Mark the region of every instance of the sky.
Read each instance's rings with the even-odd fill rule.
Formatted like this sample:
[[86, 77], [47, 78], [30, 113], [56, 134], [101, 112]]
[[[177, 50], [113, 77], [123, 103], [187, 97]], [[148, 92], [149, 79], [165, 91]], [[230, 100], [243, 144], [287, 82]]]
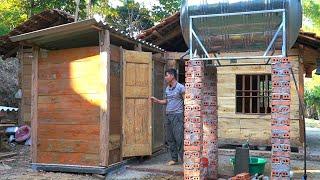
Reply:
[[[157, 0], [136, 0], [134, 1], [144, 5], [147, 8], [151, 10], [152, 8], [152, 6], [157, 5], [159, 5], [159, 1]], [[120, 0], [111, 0], [113, 1], [109, 1], [110, 5], [113, 7], [115, 7], [121, 5], [121, 4]]]

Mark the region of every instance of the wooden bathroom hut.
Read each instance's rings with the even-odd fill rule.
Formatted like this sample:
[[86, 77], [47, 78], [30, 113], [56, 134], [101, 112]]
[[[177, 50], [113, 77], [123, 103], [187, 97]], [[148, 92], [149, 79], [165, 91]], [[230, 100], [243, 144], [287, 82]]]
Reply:
[[164, 114], [163, 107], [157, 106], [153, 107], [148, 98], [152, 95], [162, 98], [164, 85], [163, 80], [165, 63], [161, 61], [155, 53], [161, 53], [163, 49], [144, 41], [135, 39], [112, 27], [93, 19], [56, 26], [10, 37], [11, 41], [20, 43], [19, 57], [22, 63], [22, 88], [29, 88], [29, 92], [24, 90], [23, 98], [31, 97], [32, 156], [32, 167], [38, 170], [93, 173], [104, 174], [113, 163], [121, 162], [125, 157], [150, 155], [162, 147], [164, 140], [162, 120]]

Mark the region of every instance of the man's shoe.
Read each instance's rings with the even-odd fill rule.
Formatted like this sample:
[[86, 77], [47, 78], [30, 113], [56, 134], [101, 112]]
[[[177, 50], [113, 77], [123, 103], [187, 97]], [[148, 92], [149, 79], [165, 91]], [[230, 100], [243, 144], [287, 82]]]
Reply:
[[170, 166], [173, 165], [177, 164], [177, 161], [171, 160], [166, 164]]

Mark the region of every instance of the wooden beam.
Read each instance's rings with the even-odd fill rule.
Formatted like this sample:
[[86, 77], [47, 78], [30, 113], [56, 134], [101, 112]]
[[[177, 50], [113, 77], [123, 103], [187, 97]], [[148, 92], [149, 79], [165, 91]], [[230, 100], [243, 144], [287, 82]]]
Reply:
[[21, 89], [22, 96], [21, 97], [20, 105], [19, 110], [19, 114], [18, 125], [21, 126], [24, 121], [24, 104], [25, 99], [23, 97], [23, 93], [24, 77], [23, 79], [24, 65], [23, 60], [24, 54], [24, 50], [22, 45], [19, 45], [18, 58], [20, 62], [21, 67], [19, 73], [19, 82], [20, 86], [19, 89]]
[[151, 33], [156, 36], [157, 36], [157, 37], [162, 39], [164, 37], [156, 30]]
[[120, 162], [123, 161], [122, 151], [123, 141], [123, 135], [122, 131], [123, 127], [124, 107], [124, 97], [123, 88], [125, 87], [124, 80], [124, 50], [121, 45], [120, 48], [120, 91], [121, 103], [120, 101], [121, 110], [120, 129], [121, 127], [120, 142]]
[[124, 154], [123, 151], [123, 143], [124, 131], [125, 113], [126, 109], [125, 102], [126, 83], [125, 84], [126, 78], [126, 54], [125, 56], [126, 52], [127, 51], [121, 48], [121, 66], [122, 64], [121, 71], [121, 105], [121, 114], [122, 112], [121, 125], [121, 157], [122, 159]]
[[[179, 22], [180, 20], [181, 19], [177, 18], [175, 20], [158, 29], [155, 31], [161, 32], [163, 30], [168, 28], [168, 27], [173, 25], [174, 24]], [[151, 35], [155, 35], [152, 33], [151, 34], [145, 37], [145, 38], [143, 39], [148, 41], [149, 38], [153, 36]], [[181, 27], [179, 26], [178, 26], [179, 28]]]
[[38, 97], [38, 61], [39, 51], [39, 47], [34, 46], [33, 48], [33, 52], [32, 71], [32, 77], [31, 96], [31, 136], [32, 140], [31, 151], [31, 155], [32, 163], [36, 163], [37, 161], [37, 147], [38, 143], [37, 139], [38, 139], [37, 135], [38, 121], [37, 115]]
[[104, 30], [106, 31], [100, 31], [99, 34], [100, 47], [101, 67], [101, 77], [100, 77], [103, 83], [102, 84], [102, 89], [100, 109], [100, 166], [108, 166], [109, 154], [109, 133], [110, 111], [110, 34], [108, 30]]
[[167, 42], [167, 40], [171, 39], [181, 34], [181, 30], [179, 26], [178, 28], [176, 28], [172, 31], [171, 32], [171, 33], [162, 38], [161, 38], [153, 43], [154, 44], [158, 45], [159, 46], [166, 42]]
[[179, 59], [183, 56], [184, 61], [185, 60], [189, 60], [190, 58], [189, 59], [189, 54], [188, 54], [185, 56], [182, 55], [186, 54], [183, 52], [165, 52], [164, 55], [164, 59], [167, 60], [181, 60]]

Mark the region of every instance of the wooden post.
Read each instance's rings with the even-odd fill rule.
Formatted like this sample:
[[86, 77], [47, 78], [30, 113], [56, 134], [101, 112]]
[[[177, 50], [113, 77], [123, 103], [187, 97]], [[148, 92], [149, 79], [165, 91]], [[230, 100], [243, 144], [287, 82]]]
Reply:
[[120, 161], [124, 160], [123, 159], [122, 153], [123, 147], [122, 149], [123, 143], [123, 126], [122, 128], [123, 123], [124, 111], [124, 106], [123, 101], [124, 103], [124, 97], [123, 88], [125, 87], [124, 80], [124, 60], [125, 62], [124, 54], [124, 50], [122, 46], [120, 46], [120, 91], [121, 101], [120, 99], [121, 105], [121, 116], [120, 123], [121, 127], [120, 140]]
[[272, 146], [271, 163], [271, 179], [290, 179], [289, 175], [290, 173], [290, 154], [291, 150], [290, 143], [290, 95], [290, 71], [291, 65], [287, 58], [275, 58], [272, 62], [272, 99], [271, 106], [272, 104], [271, 113], [271, 131], [272, 135], [271, 142]]
[[23, 92], [23, 87], [24, 83], [23, 79], [24, 69], [24, 63], [23, 65], [24, 54], [23, 45], [19, 45], [18, 58], [19, 59], [21, 68], [20, 69], [18, 79], [19, 77], [19, 88], [21, 91], [21, 97], [19, 105], [19, 113], [18, 124], [19, 126], [23, 125], [24, 106], [23, 108], [25, 101], [24, 103]]
[[38, 139], [37, 135], [38, 127], [38, 116], [37, 118], [38, 108], [38, 65], [39, 47], [33, 47], [32, 51], [33, 51], [32, 70], [32, 78], [31, 97], [31, 136], [32, 140], [31, 151], [31, 155], [32, 163], [37, 163], [37, 151]]
[[100, 47], [101, 67], [101, 76], [100, 78], [102, 82], [101, 100], [100, 109], [100, 165], [103, 166], [108, 166], [109, 154], [109, 133], [110, 111], [110, 35], [108, 30], [104, 30], [106, 31], [100, 31], [99, 34]]

